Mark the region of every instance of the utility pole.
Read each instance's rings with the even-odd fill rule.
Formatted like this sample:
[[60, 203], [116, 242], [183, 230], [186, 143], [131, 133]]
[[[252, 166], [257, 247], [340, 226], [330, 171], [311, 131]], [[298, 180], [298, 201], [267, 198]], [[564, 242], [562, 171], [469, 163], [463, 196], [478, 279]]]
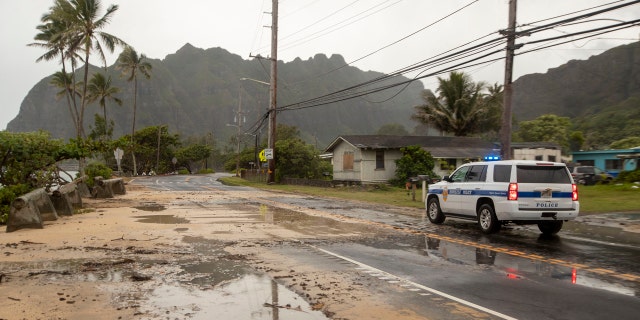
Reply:
[[267, 183], [275, 183], [275, 151], [276, 129], [276, 122], [277, 90], [277, 44], [278, 22], [278, 0], [272, 0], [272, 27], [271, 47], [270, 94], [269, 121], [268, 144], [268, 148], [272, 150], [272, 155], [271, 159], [268, 159], [268, 166]]
[[517, 0], [509, 0], [508, 28], [504, 32], [507, 37], [507, 42], [505, 66], [505, 72], [503, 106], [502, 123], [500, 135], [501, 137], [501, 159], [508, 160], [512, 158], [511, 149], [512, 115], [512, 83], [513, 65], [515, 46], [516, 20], [517, 4]]

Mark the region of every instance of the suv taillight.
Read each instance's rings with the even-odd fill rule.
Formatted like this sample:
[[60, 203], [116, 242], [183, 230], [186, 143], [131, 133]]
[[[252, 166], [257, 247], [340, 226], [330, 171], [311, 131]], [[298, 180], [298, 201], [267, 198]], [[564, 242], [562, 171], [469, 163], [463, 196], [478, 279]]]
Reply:
[[578, 193], [577, 186], [576, 184], [572, 184], [572, 200], [574, 201], [578, 201]]
[[[510, 183], [508, 189], [508, 200], [517, 200], [518, 198], [518, 184], [516, 183]], [[576, 196], [577, 198], [577, 194], [576, 192]]]

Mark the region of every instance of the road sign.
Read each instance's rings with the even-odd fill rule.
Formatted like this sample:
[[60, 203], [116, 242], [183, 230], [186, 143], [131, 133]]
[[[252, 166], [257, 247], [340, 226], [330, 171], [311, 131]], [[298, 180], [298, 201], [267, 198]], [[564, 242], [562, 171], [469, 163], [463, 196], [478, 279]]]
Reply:
[[260, 151], [259, 156], [259, 161], [262, 162], [266, 162], [267, 160], [265, 156], [265, 151], [264, 149]]
[[267, 160], [274, 159], [274, 154], [273, 149], [264, 149], [264, 153], [265, 157]]

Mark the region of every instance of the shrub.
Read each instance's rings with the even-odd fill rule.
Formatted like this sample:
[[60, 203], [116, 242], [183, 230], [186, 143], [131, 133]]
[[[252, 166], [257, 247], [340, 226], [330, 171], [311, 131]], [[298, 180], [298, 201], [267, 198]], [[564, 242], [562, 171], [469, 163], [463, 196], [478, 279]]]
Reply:
[[10, 210], [10, 206], [13, 200], [21, 195], [25, 194], [32, 190], [30, 186], [26, 184], [19, 184], [17, 185], [13, 185], [0, 188], [0, 224], [6, 224]]
[[93, 187], [95, 182], [94, 178], [100, 176], [106, 179], [110, 178], [112, 174], [112, 169], [102, 163], [98, 162], [89, 163], [85, 169], [85, 173], [88, 177], [87, 184], [89, 187]]
[[630, 171], [624, 171], [620, 172], [616, 179], [616, 182], [623, 182], [631, 183], [640, 181], [640, 169], [636, 169], [638, 170]]

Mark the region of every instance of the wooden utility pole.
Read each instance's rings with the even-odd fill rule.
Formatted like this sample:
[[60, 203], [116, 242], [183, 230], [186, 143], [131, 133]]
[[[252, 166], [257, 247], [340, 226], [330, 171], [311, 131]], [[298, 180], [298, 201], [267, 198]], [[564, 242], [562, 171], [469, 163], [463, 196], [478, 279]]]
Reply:
[[501, 137], [501, 155], [502, 159], [507, 160], [512, 159], [511, 150], [512, 114], [512, 81], [513, 65], [515, 45], [516, 20], [517, 4], [517, 0], [509, 0], [509, 6], [508, 27], [504, 33], [507, 37], [507, 42], [505, 68], [505, 72], [503, 106], [502, 123], [500, 135]]
[[267, 183], [275, 183], [275, 151], [276, 129], [276, 118], [277, 110], [276, 112], [277, 100], [277, 44], [278, 22], [278, 0], [272, 0], [272, 22], [271, 53], [270, 96], [269, 119], [268, 148], [272, 150], [272, 155], [271, 159], [268, 159], [268, 166]]

